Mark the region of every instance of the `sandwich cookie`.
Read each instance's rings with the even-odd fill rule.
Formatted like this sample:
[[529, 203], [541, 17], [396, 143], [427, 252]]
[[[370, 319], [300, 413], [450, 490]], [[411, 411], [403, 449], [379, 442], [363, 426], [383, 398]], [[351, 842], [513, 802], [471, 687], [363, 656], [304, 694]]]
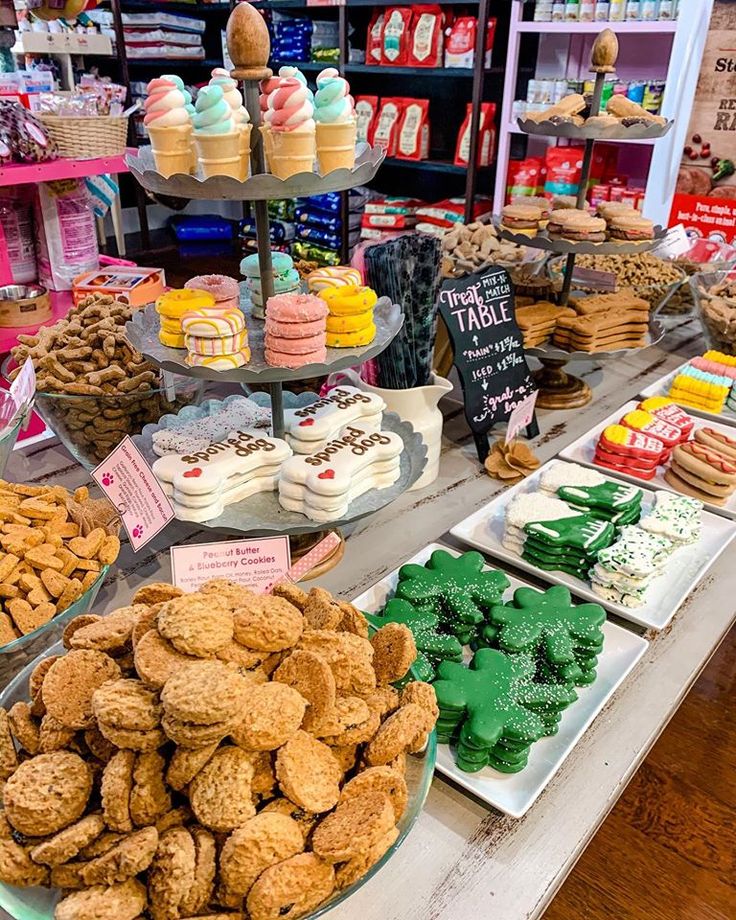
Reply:
[[181, 325], [182, 318], [187, 312], [215, 307], [215, 297], [209, 292], [184, 288], [180, 290], [173, 290], [166, 292], [157, 299], [155, 305], [155, 310], [166, 322], [166, 330], [162, 327], [159, 333], [159, 340], [165, 346], [175, 348], [185, 348], [184, 335]]
[[537, 235], [540, 228], [540, 223], [544, 218], [544, 213], [542, 209], [534, 205], [524, 204], [509, 204], [502, 208], [501, 228], [515, 234], [522, 234], [531, 238]]
[[358, 424], [373, 428], [380, 428], [382, 414], [386, 407], [384, 400], [378, 395], [365, 392], [353, 386], [341, 386], [332, 390], [324, 397], [308, 406], [283, 412], [286, 439], [293, 451], [299, 454], [308, 454], [323, 448], [327, 442], [348, 424]]
[[689, 496], [718, 505], [724, 505], [736, 490], [736, 465], [717, 452], [696, 441], [691, 441], [676, 447], [672, 454], [670, 467], [665, 474], [666, 481], [677, 491]]
[[275, 490], [282, 465], [291, 455], [291, 450], [285, 441], [265, 436], [262, 432], [251, 430], [231, 431], [227, 438], [191, 453], [161, 457], [152, 465], [154, 474], [171, 500], [177, 518], [195, 522], [208, 521], [222, 514], [226, 505], [261, 491]]
[[736, 439], [730, 438], [722, 433], [708, 426], [697, 429], [694, 434], [694, 440], [709, 449], [721, 455], [730, 462], [736, 464]]

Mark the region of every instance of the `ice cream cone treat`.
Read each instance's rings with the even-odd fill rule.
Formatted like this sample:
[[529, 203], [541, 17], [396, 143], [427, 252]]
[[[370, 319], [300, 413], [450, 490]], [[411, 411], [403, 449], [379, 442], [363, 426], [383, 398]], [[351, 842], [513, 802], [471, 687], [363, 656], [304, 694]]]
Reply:
[[222, 89], [224, 98], [230, 107], [236, 125], [240, 132], [240, 140], [241, 144], [240, 151], [243, 161], [242, 165], [246, 176], [249, 171], [251, 146], [250, 142], [252, 128], [250, 116], [244, 105], [242, 96], [237, 86], [237, 81], [231, 77], [228, 71], [223, 68], [214, 68], [211, 73], [210, 86], [218, 86]]
[[172, 75], [165, 75], [150, 81], [147, 87], [147, 96], [144, 102], [144, 124], [149, 135], [156, 168], [166, 178], [179, 173], [188, 174], [191, 168], [192, 122], [187, 106], [191, 105], [191, 97], [180, 78]]
[[205, 178], [224, 175], [243, 181], [246, 177], [243, 164], [240, 124], [236, 122], [231, 108], [220, 85], [207, 85], [200, 90], [197, 97], [193, 120], [195, 141], [199, 163]]
[[264, 121], [271, 127], [267, 134], [271, 137], [272, 151], [270, 157], [271, 172], [284, 180], [297, 173], [313, 171], [315, 156], [315, 132], [314, 109], [308, 88], [295, 77], [279, 78], [277, 87], [267, 95], [267, 109], [264, 114]]
[[325, 68], [317, 78], [317, 92], [314, 98], [314, 116], [316, 124], [316, 139], [320, 173], [324, 175], [338, 168], [352, 168], [355, 163], [355, 149], [357, 134], [357, 122], [353, 100], [348, 82], [341, 76], [335, 68]]

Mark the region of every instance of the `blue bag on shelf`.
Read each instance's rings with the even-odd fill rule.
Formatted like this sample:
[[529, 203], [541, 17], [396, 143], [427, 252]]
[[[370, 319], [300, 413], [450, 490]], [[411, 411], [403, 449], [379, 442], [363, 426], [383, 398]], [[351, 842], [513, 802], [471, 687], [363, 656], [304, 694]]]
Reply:
[[[270, 238], [272, 243], [287, 243], [294, 239], [295, 235], [295, 231], [294, 224], [276, 219], [270, 219]], [[254, 218], [245, 218], [240, 221], [239, 230], [240, 237], [256, 238], [256, 224]]]
[[169, 223], [177, 239], [181, 241], [216, 240], [232, 240], [235, 235], [235, 223], [218, 215], [176, 215], [169, 218]]

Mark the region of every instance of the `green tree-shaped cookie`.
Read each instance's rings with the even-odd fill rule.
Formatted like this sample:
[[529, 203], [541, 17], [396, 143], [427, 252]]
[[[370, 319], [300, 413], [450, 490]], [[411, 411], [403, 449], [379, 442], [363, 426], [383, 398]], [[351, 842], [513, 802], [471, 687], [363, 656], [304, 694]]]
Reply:
[[394, 598], [388, 602], [380, 615], [367, 615], [370, 623], [379, 628], [389, 622], [404, 624], [410, 629], [414, 637], [418, 654], [413, 667], [418, 679], [431, 682], [435, 675], [435, 662], [441, 660], [462, 661], [462, 645], [455, 636], [442, 634], [439, 629], [440, 616], [428, 608], [416, 609], [408, 601], [398, 598]]
[[509, 580], [503, 573], [490, 569], [484, 571], [485, 561], [479, 552], [469, 552], [457, 557], [441, 549], [433, 552], [426, 565], [408, 564], [400, 568], [396, 596], [408, 601], [413, 605], [433, 603], [444, 615], [461, 623], [478, 625], [484, 621], [490, 607], [499, 602], [503, 593], [509, 586]]

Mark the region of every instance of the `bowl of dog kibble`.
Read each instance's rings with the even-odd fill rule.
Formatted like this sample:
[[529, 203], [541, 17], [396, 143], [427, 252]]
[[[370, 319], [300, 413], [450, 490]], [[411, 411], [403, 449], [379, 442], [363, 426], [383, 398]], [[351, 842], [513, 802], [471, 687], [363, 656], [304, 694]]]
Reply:
[[137, 352], [125, 338], [124, 328], [135, 309], [107, 295], [91, 295], [82, 300], [66, 317], [52, 326], [41, 328], [36, 335], [20, 335], [2, 372], [12, 380], [26, 360], [32, 360], [36, 371], [37, 389], [34, 408], [73, 456], [89, 471], [103, 461], [125, 436], [139, 434], [146, 424], [157, 422], [164, 414], [178, 412], [183, 406], [199, 402], [203, 393], [203, 381], [172, 374], [164, 377]]
[[69, 622], [62, 641], [26, 667], [0, 695], [0, 767], [5, 784], [0, 845], [0, 907], [17, 920], [67, 920], [222, 917], [270, 920], [320, 917], [351, 896], [395, 855], [421, 811], [434, 773], [438, 709], [433, 686], [411, 678], [417, 648], [405, 625], [391, 622], [369, 635], [368, 621], [360, 611], [317, 587], [307, 594], [292, 584], [275, 587], [273, 595], [260, 595], [218, 578], [191, 595], [163, 582], [141, 586], [127, 605], [101, 618], [79, 617]]
[[717, 350], [729, 355], [736, 355], [736, 270], [722, 272], [714, 271], [698, 273], [690, 277], [690, 289], [697, 308], [705, 339], [709, 348]]

